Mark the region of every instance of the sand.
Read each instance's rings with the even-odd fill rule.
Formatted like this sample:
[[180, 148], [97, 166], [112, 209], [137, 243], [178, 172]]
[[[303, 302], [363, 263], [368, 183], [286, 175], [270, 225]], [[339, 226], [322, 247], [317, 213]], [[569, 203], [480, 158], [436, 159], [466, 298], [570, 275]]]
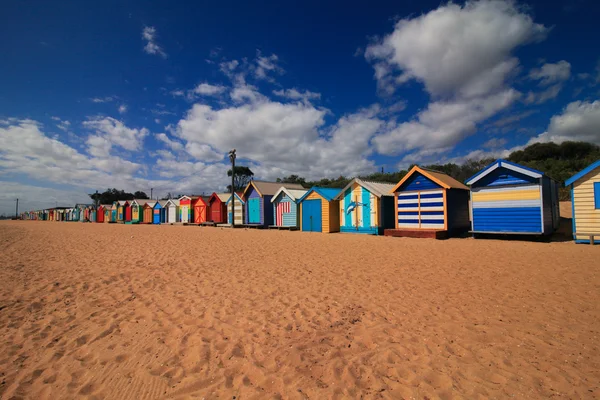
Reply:
[[440, 241], [337, 234], [244, 230], [175, 226], [141, 226], [25, 221], [0, 222], [0, 398], [56, 399], [60, 398], [157, 399], [171, 398], [276, 399], [380, 398], [409, 399], [600, 398], [600, 246], [491, 240], [455, 239]]

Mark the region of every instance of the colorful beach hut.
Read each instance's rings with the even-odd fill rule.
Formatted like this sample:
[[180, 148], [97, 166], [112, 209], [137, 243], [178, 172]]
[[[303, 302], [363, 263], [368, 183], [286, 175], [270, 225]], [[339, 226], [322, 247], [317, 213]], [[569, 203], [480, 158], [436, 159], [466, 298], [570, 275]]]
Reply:
[[99, 205], [96, 215], [96, 222], [100, 223], [104, 223], [105, 222], [105, 218], [107, 207], [110, 207], [110, 205]]
[[192, 208], [191, 201], [192, 203], [192, 198], [188, 196], [182, 196], [179, 200], [179, 221], [183, 223], [189, 223], [191, 219]]
[[226, 223], [226, 215], [227, 214], [226, 203], [230, 196], [230, 194], [224, 193], [212, 193], [212, 195], [208, 198], [207, 203], [208, 208], [207, 211], [207, 221], [215, 223]]
[[200, 196], [193, 196], [191, 199], [192, 213], [193, 217], [193, 221], [195, 224], [199, 224], [207, 222], [207, 217], [208, 205], [207, 203], [208, 197]]
[[143, 210], [143, 206], [148, 202], [152, 200], [144, 199], [134, 199], [131, 203], [130, 210], [131, 208], [131, 223], [134, 224], [142, 223], [144, 221], [143, 218], [144, 213]]
[[307, 189], [289, 189], [285, 187], [281, 187], [273, 196], [271, 200], [274, 217], [274, 224], [271, 226], [279, 227], [299, 228], [300, 225], [298, 209], [298, 200], [307, 193]]
[[570, 188], [572, 207], [572, 224], [573, 236], [576, 243], [590, 243], [592, 244], [600, 242], [600, 159], [566, 181], [565, 186]]
[[119, 203], [118, 201], [114, 201], [111, 207], [111, 217], [109, 222], [113, 222], [113, 223], [117, 222], [118, 211]]
[[392, 236], [445, 238], [453, 234], [468, 231], [470, 225], [469, 214], [469, 188], [453, 178], [441, 172], [416, 166], [415, 166], [392, 188], [395, 198], [395, 229], [385, 230], [384, 235]]
[[125, 222], [126, 215], [126, 211], [129, 207], [130, 210], [130, 205], [128, 201], [126, 200], [120, 200], [118, 201], [117, 210], [117, 222]]
[[148, 224], [153, 224], [154, 218], [154, 208], [155, 202], [151, 201], [149, 201], [144, 204], [143, 209], [143, 219], [144, 220], [139, 223]]
[[558, 183], [540, 171], [503, 160], [497, 160], [470, 178], [466, 182], [471, 188], [471, 200], [472, 230], [473, 234], [517, 234], [548, 235], [552, 233], [558, 228], [559, 218]]
[[342, 189], [313, 187], [306, 192], [298, 201], [300, 208], [300, 227], [301, 231], [330, 233], [339, 232], [340, 228], [340, 220], [339, 201], [335, 199], [340, 193]]
[[236, 211], [235, 212], [235, 225], [241, 225], [245, 223], [245, 203], [242, 197], [242, 193], [235, 192], [232, 201], [232, 195], [229, 196], [226, 202], [227, 210], [227, 223], [232, 225], [232, 210]]
[[161, 224], [161, 217], [162, 207], [159, 201], [154, 202], [153, 211], [152, 224]]
[[393, 191], [395, 185], [388, 183], [365, 181], [355, 177], [347, 186], [343, 188], [336, 198], [340, 203], [340, 232], [347, 233], [359, 233], [379, 235], [384, 234], [384, 229], [391, 229], [395, 228], [395, 215], [394, 196]]
[[175, 199], [168, 199], [163, 206], [163, 223], [167, 223], [171, 224], [174, 223], [179, 222], [179, 200]]
[[256, 225], [269, 226], [274, 224], [274, 215], [271, 200], [273, 196], [282, 186], [289, 189], [304, 190], [303, 186], [299, 184], [293, 184], [258, 181], [250, 181], [244, 190], [242, 198], [245, 200], [245, 223], [251, 225]]

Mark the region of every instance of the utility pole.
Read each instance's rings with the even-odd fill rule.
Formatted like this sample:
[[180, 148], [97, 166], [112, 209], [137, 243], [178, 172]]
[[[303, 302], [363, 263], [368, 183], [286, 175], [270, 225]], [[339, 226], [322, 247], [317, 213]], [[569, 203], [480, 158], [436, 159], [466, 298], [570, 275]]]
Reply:
[[236, 149], [232, 149], [229, 153], [229, 157], [231, 161], [232, 165], [232, 170], [231, 193], [231, 207], [232, 215], [231, 224], [232, 228], [234, 228], [235, 222], [235, 189], [234, 185], [235, 181], [235, 165], [236, 153]]
[[15, 217], [18, 218], [18, 206], [19, 200], [17, 197], [16, 202], [16, 212]]
[[151, 194], [150, 198], [152, 201], [153, 197], [153, 188], [151, 188]]

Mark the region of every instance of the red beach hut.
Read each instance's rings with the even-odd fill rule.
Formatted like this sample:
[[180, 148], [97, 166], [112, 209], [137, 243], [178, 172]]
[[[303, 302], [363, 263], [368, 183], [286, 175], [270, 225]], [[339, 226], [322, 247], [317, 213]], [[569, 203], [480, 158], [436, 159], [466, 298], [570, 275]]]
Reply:
[[207, 216], [208, 206], [206, 197], [199, 196], [197, 197], [192, 197], [193, 217], [194, 223], [197, 224], [207, 222]]
[[226, 207], [226, 203], [230, 196], [230, 194], [221, 194], [213, 193], [208, 200], [208, 210], [207, 217], [208, 221], [215, 223], [225, 223], [227, 214]]

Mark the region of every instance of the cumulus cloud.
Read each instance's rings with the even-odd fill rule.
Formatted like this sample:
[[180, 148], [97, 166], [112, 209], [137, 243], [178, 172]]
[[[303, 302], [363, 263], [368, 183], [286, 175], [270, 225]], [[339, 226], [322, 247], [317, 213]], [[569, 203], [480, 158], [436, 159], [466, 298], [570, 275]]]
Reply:
[[95, 136], [103, 138], [113, 146], [114, 145], [118, 146], [126, 150], [134, 151], [138, 151], [142, 149], [142, 144], [144, 139], [149, 133], [148, 129], [144, 128], [139, 129], [135, 128], [129, 128], [123, 124], [124, 123], [111, 117], [94, 117], [83, 123], [84, 127], [95, 132]]
[[274, 95], [292, 100], [300, 100], [306, 102], [313, 100], [318, 100], [322, 97], [320, 93], [313, 92], [306, 90], [303, 92], [295, 88], [290, 89], [286, 89], [274, 90], [273, 93]]
[[156, 139], [166, 144], [169, 149], [176, 151], [181, 151], [184, 149], [184, 145], [181, 143], [170, 138], [164, 133], [159, 133], [155, 135]]
[[220, 85], [212, 85], [208, 83], [204, 82], [196, 86], [193, 90], [194, 93], [199, 95], [212, 96], [217, 95], [223, 93], [226, 89], [224, 86]]
[[530, 79], [534, 80], [538, 80], [541, 86], [547, 86], [555, 83], [564, 81], [570, 78], [571, 72], [571, 65], [567, 61], [563, 60], [556, 63], [546, 63], [541, 67], [532, 69], [529, 74]]
[[528, 144], [539, 142], [551, 142], [560, 143], [564, 141], [585, 141], [594, 143], [600, 145], [600, 100], [590, 102], [586, 102], [578, 101], [568, 104], [561, 114], [553, 116], [550, 121], [547, 131], [533, 138]]
[[269, 56], [263, 56], [260, 50], [257, 50], [257, 53], [255, 61], [255, 65], [253, 66], [254, 76], [258, 79], [273, 80], [269, 74], [274, 73], [280, 75], [285, 72], [283, 68], [278, 64], [279, 58], [276, 54], [272, 54]]
[[483, 0], [476, 2], [468, 2], [463, 6], [450, 3], [426, 14], [410, 19], [402, 19], [396, 23], [394, 31], [379, 41], [368, 46], [365, 55], [374, 65], [376, 78], [382, 88], [392, 91], [399, 85], [413, 79], [423, 83], [427, 91], [434, 96], [456, 96], [469, 97], [485, 95], [502, 89], [506, 79], [520, 63], [511, 53], [518, 47], [530, 42], [543, 39], [548, 31], [543, 25], [534, 23], [530, 16], [521, 11], [514, 2], [497, 0]]
[[163, 58], [167, 58], [167, 55], [162, 48], [157, 44], [156, 39], [157, 35], [155, 27], [145, 26], [142, 31], [142, 38], [146, 43], [144, 47], [144, 51], [148, 54], [157, 55]]
[[117, 98], [114, 96], [108, 96], [104, 97], [94, 97], [89, 100], [95, 103], [105, 103], [114, 101]]

